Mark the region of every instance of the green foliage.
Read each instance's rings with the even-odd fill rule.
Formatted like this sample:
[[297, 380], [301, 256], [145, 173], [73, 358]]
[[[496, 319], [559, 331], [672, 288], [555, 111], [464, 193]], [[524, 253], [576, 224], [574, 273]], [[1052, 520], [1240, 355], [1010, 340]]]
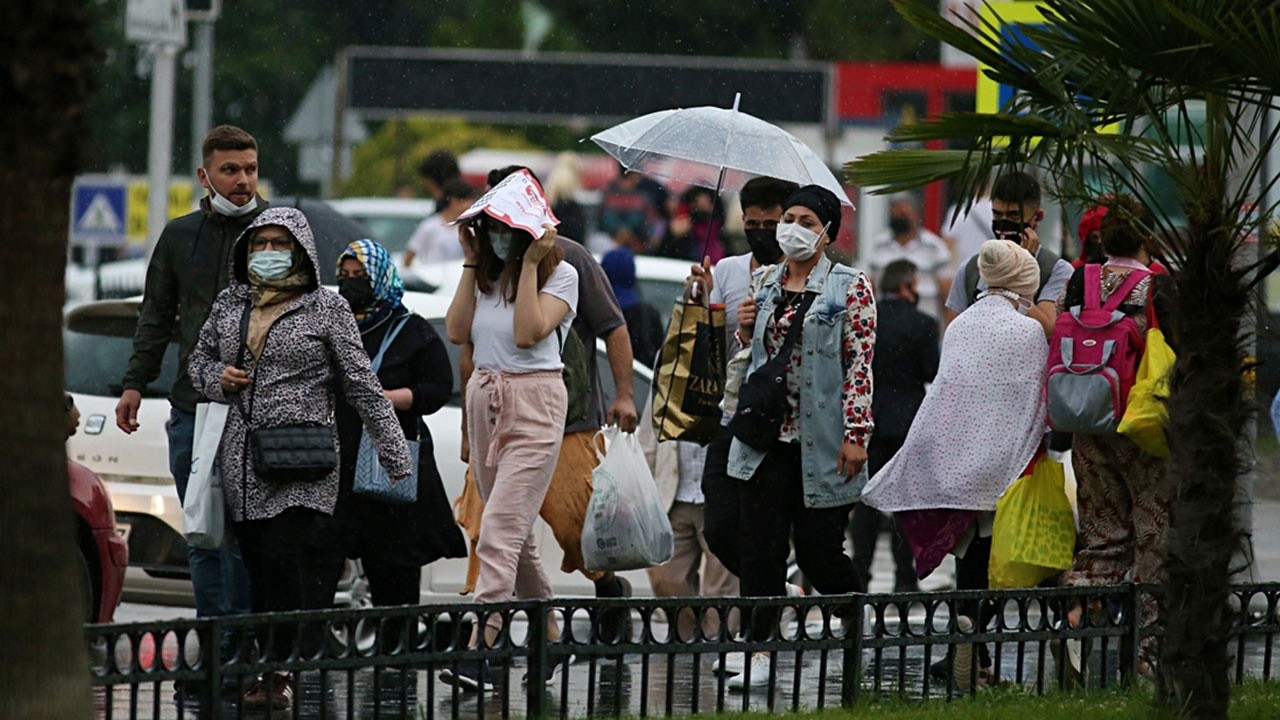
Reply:
[[418, 188], [417, 165], [433, 149], [447, 149], [458, 155], [476, 148], [517, 149], [539, 149], [530, 143], [515, 129], [471, 124], [457, 119], [435, 120], [413, 118], [386, 122], [371, 138], [356, 149], [353, 160], [353, 175], [343, 187], [343, 194], [349, 196], [393, 196], [400, 187]]

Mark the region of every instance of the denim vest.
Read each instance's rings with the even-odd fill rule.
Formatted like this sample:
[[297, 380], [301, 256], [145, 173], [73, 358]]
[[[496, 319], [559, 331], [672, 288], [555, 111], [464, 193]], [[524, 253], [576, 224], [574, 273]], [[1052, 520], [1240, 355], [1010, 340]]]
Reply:
[[[810, 508], [828, 508], [851, 504], [858, 500], [867, 479], [866, 466], [849, 481], [837, 472], [839, 452], [844, 440], [845, 417], [842, 399], [845, 371], [842, 362], [843, 333], [847, 314], [846, 302], [850, 286], [862, 272], [844, 265], [834, 264], [824, 256], [809, 274], [805, 290], [818, 294], [805, 316], [801, 340], [800, 395], [798, 407], [804, 505]], [[757, 297], [757, 320], [753, 331], [751, 361], [748, 373], [753, 372], [767, 360], [764, 339], [766, 327], [782, 296], [781, 276], [785, 265], [780, 264], [760, 270], [769, 273]], [[754, 449], [735, 438], [731, 442], [727, 474], [741, 480], [750, 480], [767, 453]]]

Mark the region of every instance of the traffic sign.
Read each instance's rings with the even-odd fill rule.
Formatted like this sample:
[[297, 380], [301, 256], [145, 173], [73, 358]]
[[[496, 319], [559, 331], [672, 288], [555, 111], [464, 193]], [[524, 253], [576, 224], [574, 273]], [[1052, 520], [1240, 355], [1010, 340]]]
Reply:
[[140, 44], [155, 43], [175, 45], [181, 47], [186, 45], [186, 25], [184, 0], [127, 0], [126, 11], [126, 40]]
[[[145, 246], [147, 240], [149, 184], [145, 179], [130, 180], [127, 185], [127, 196], [126, 235], [130, 244]], [[190, 213], [195, 208], [194, 185], [188, 180], [171, 181], [169, 189], [167, 219], [172, 219]]]
[[[1031, 49], [1038, 49], [1037, 45], [1028, 38], [1017, 25], [1044, 25], [1043, 4], [1038, 2], [1006, 2], [985, 2], [979, 11], [983, 21], [1000, 28], [1001, 45], [1019, 44]], [[979, 63], [976, 90], [976, 111], [980, 113], [999, 113], [1013, 96], [1014, 88], [996, 82], [984, 73], [990, 67]]]
[[124, 244], [126, 237], [126, 194], [123, 180], [97, 179], [86, 179], [76, 182], [73, 190], [72, 209], [72, 241], [79, 244], [104, 246]]

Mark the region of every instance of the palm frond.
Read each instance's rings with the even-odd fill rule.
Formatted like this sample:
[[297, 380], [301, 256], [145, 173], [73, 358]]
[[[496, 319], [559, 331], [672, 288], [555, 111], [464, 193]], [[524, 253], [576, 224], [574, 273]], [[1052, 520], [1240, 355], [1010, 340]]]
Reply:
[[963, 180], [967, 175], [986, 174], [982, 169], [981, 157], [964, 150], [895, 149], [873, 153], [862, 157], [845, 165], [846, 174], [850, 181], [861, 187], [875, 189], [876, 194], [889, 194], [913, 188], [939, 180]]

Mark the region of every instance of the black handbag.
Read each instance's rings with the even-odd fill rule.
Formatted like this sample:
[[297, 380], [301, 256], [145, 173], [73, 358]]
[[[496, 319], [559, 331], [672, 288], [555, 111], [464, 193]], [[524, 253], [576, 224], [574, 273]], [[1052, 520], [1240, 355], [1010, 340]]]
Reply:
[[330, 427], [317, 425], [286, 425], [273, 427], [263, 427], [252, 430], [249, 434], [250, 446], [255, 474], [262, 479], [275, 483], [312, 482], [321, 480], [331, 473], [337, 465], [338, 460]]
[[[249, 385], [249, 409], [247, 413], [238, 405], [249, 431], [247, 435], [248, 453], [252, 460], [255, 475], [265, 481], [279, 483], [315, 482], [326, 478], [339, 465], [332, 427], [325, 425], [303, 424], [252, 428], [252, 412], [257, 383]], [[247, 344], [247, 333], [252, 305], [247, 304], [241, 318], [241, 345], [239, 363], [243, 367]]]
[[766, 451], [777, 441], [788, 407], [787, 377], [792, 351], [801, 333], [805, 316], [817, 293], [806, 292], [796, 311], [791, 325], [778, 352], [764, 363], [746, 378], [739, 391], [737, 410], [728, 427], [733, 436], [753, 449]]

